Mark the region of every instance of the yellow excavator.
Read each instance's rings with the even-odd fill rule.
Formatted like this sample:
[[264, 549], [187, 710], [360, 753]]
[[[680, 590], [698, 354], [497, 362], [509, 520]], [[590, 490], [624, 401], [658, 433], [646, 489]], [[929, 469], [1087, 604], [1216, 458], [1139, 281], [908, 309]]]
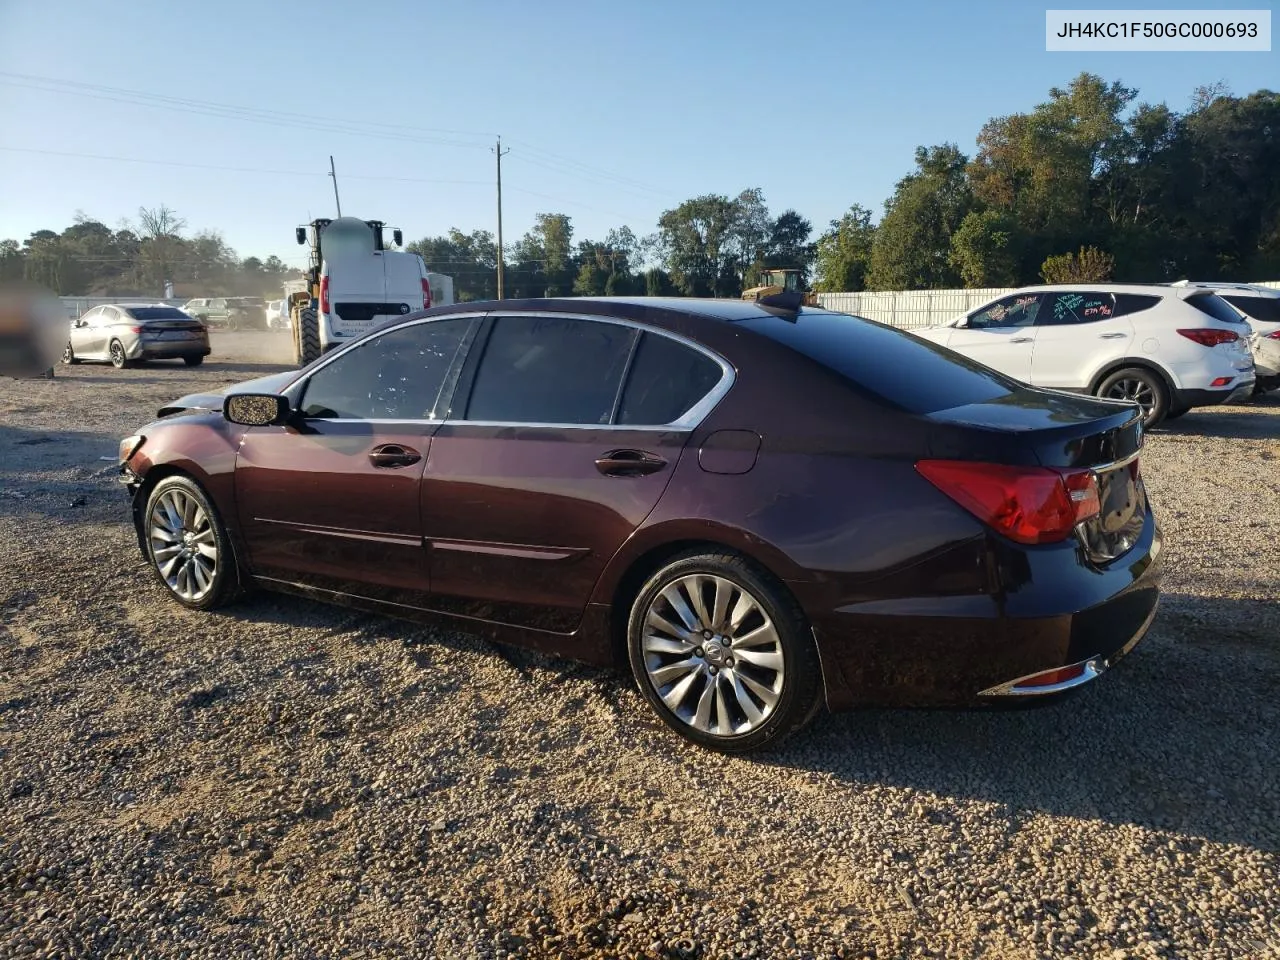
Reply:
[[760, 285], [744, 290], [742, 296], [742, 300], [755, 301], [776, 298], [796, 301], [797, 306], [816, 306], [818, 302], [815, 292], [800, 290], [800, 270], [795, 268], [779, 268], [763, 271]]

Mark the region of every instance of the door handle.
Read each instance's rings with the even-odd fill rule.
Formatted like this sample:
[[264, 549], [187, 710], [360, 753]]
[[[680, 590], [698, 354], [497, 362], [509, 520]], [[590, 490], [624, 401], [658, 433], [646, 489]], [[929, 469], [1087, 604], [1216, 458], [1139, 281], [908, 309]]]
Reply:
[[1010, 340], [1010, 343], [1016, 344], [1032, 342], [1034, 338], [1030, 337], [1018, 337]]
[[1126, 337], [1126, 334], [1122, 332], [1110, 332], [1099, 335], [1099, 339], [1113, 339]]
[[607, 476], [627, 477], [648, 475], [660, 470], [667, 465], [667, 460], [639, 450], [625, 449], [612, 451], [596, 459], [595, 464], [599, 472]]
[[369, 458], [374, 467], [387, 468], [397, 468], [411, 465], [421, 460], [421, 456], [416, 450], [399, 444], [388, 443], [373, 448], [369, 454]]

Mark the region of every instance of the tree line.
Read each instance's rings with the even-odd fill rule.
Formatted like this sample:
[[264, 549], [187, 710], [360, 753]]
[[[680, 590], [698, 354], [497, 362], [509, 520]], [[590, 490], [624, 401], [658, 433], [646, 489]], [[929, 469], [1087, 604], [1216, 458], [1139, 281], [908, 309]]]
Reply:
[[[813, 224], [791, 209], [772, 215], [759, 188], [695, 197], [661, 213], [654, 231], [640, 236], [624, 225], [599, 239], [575, 239], [571, 216], [542, 212], [521, 239], [504, 246], [504, 294], [508, 297], [638, 294], [734, 297], [759, 282], [764, 269], [796, 267], [817, 291], [841, 291], [1010, 286], [1077, 279], [1162, 282], [1178, 279], [1254, 279], [1280, 276], [1280, 95], [1266, 89], [1238, 98], [1219, 85], [1196, 89], [1186, 112], [1137, 101], [1138, 91], [1084, 72], [1030, 111], [991, 119], [980, 129], [972, 157], [952, 143], [917, 148], [914, 169], [898, 181], [877, 223], [871, 211], [856, 203], [815, 238]], [[152, 293], [164, 279], [200, 286], [199, 293], [273, 293], [292, 272], [276, 258], [239, 260], [214, 231], [183, 237], [184, 222], [162, 205], [115, 231], [83, 217], [61, 234], [40, 230], [23, 243], [0, 241], [0, 279], [25, 276], [63, 293]], [[491, 231], [454, 229], [410, 243], [432, 270], [452, 276], [458, 300], [493, 299], [497, 294], [497, 244]]]
[[217, 231], [203, 230], [186, 237], [187, 224], [174, 210], [162, 205], [154, 208], [140, 208], [136, 221], [125, 220], [114, 229], [81, 213], [61, 233], [46, 229], [34, 232], [20, 245], [15, 239], [0, 240], [0, 282], [26, 279], [62, 295], [163, 297], [166, 282], [173, 282], [175, 296], [250, 296], [279, 297], [284, 280], [302, 275], [275, 256], [240, 258]]

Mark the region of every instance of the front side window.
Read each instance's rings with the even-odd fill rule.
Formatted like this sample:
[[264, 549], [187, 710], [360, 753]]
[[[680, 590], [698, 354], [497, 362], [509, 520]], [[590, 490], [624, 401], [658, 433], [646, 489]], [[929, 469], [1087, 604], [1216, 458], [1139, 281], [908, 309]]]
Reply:
[[970, 329], [998, 329], [1031, 326], [1035, 321], [1043, 300], [1043, 294], [1021, 294], [1008, 296], [969, 316], [966, 326]]
[[637, 330], [628, 326], [585, 319], [531, 316], [510, 316], [497, 318], [477, 370], [464, 419], [478, 421], [590, 425], [610, 423]]
[[300, 405], [303, 417], [319, 419], [394, 420], [433, 420], [443, 385], [472, 324], [472, 318], [463, 317], [438, 320], [397, 328], [353, 347], [316, 371], [305, 386]]
[[706, 355], [667, 336], [646, 332], [642, 336], [630, 368], [616, 420], [616, 424], [659, 426], [677, 421], [707, 395], [721, 380], [724, 372], [719, 364]]
[[1247, 296], [1226, 295], [1222, 298], [1249, 318], [1268, 323], [1280, 323], [1280, 297]]

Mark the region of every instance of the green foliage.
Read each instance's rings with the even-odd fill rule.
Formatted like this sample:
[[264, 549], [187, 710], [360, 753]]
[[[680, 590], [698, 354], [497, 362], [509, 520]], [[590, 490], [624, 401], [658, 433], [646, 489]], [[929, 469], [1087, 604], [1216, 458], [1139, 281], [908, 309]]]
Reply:
[[840, 220], [833, 220], [828, 231], [819, 238], [816, 245], [816, 276], [815, 289], [821, 292], [858, 291], [865, 289], [865, 278], [869, 269], [876, 228], [871, 223], [871, 212], [856, 203]]
[[965, 175], [966, 158], [952, 143], [930, 148], [917, 148], [916, 158], [917, 170], [900, 180], [894, 194], [886, 204], [886, 212], [876, 231], [867, 283], [869, 289], [880, 290], [950, 287], [959, 285], [960, 275], [949, 259], [951, 238], [974, 205], [971, 189]]
[[1068, 253], [1048, 257], [1041, 266], [1040, 275], [1046, 283], [1066, 283], [1099, 282], [1111, 280], [1113, 276], [1115, 263], [1112, 256], [1093, 247], [1081, 247], [1077, 254]]
[[993, 209], [973, 211], [967, 215], [951, 238], [949, 262], [959, 274], [964, 286], [980, 288], [1014, 286], [1018, 281], [1017, 252], [1018, 224], [1009, 216]]

